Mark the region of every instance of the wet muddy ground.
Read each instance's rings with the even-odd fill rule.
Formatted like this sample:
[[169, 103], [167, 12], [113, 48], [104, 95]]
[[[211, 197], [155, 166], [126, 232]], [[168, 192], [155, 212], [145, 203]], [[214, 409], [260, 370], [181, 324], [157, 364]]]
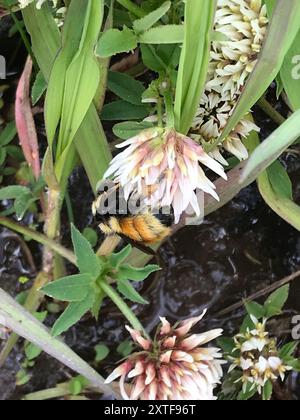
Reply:
[[[199, 314], [205, 308], [209, 308], [208, 316], [200, 328], [223, 327], [226, 334], [234, 334], [240, 326], [244, 313], [242, 309], [221, 317], [215, 316], [218, 312], [259, 290], [263, 289], [276, 281], [298, 270], [300, 266], [300, 233], [284, 222], [265, 205], [258, 192], [256, 185], [252, 185], [244, 190], [230, 203], [206, 219], [201, 226], [185, 228], [169, 240], [162, 248], [162, 253], [166, 267], [159, 275], [146, 280], [143, 291], [150, 304], [143, 307], [137, 305], [134, 307], [145, 327], [150, 330], [156, 325], [159, 316], [165, 316], [172, 320], [182, 319]], [[65, 340], [79, 355], [92, 364], [95, 357], [94, 346], [100, 343], [106, 344], [111, 350], [109, 357], [96, 368], [105, 376], [120, 358], [116, 351], [118, 344], [129, 337], [124, 329], [124, 320], [113, 305], [107, 302], [104, 306], [98, 323], [88, 317], [83, 320], [66, 334]], [[44, 354], [37, 359], [36, 364], [31, 371], [32, 379], [25, 386], [16, 386], [15, 374], [19, 371], [23, 356], [21, 340], [0, 372], [0, 400], [19, 399], [28, 393], [51, 387], [70, 378], [71, 372], [53, 359]], [[14, 296], [29, 287], [31, 283], [22, 286], [18, 281], [20, 276], [33, 278], [35, 270], [18, 236], [0, 227], [0, 287]], [[82, 169], [77, 169], [73, 175], [70, 186], [70, 195], [75, 213], [75, 223], [81, 229], [93, 222], [90, 208], [92, 194], [88, 189], [88, 182]], [[300, 313], [300, 279], [293, 282], [291, 295], [285, 314], [275, 325], [273, 330], [280, 331], [280, 339], [286, 340], [290, 333], [292, 316]], [[284, 161], [294, 182], [295, 198], [300, 205], [300, 158], [290, 155], [285, 157]], [[285, 386], [284, 398], [293, 399], [300, 399], [300, 378], [295, 374], [289, 378]], [[256, 111], [255, 118], [263, 129], [263, 136], [269, 134], [274, 128], [270, 121]], [[38, 270], [40, 262], [40, 248], [31, 241], [28, 245], [34, 257]], [[67, 218], [65, 213], [63, 217], [64, 235], [64, 243], [69, 244], [69, 231]], [[54, 321], [55, 315], [48, 315], [47, 322], [50, 326]], [[13, 67], [12, 76], [18, 72], [18, 68]], [[43, 132], [43, 127], [39, 127], [39, 133]], [[22, 49], [18, 52], [22, 57]]]

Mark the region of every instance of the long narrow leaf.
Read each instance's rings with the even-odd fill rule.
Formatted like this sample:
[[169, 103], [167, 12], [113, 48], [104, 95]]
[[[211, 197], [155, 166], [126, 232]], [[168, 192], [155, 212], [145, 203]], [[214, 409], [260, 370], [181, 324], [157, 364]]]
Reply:
[[87, 9], [85, 1], [80, 0], [76, 3], [72, 2], [67, 15], [62, 36], [62, 47], [55, 61], [51, 73], [49, 70], [49, 80], [45, 104], [45, 116], [47, 135], [49, 144], [52, 145], [58, 125], [60, 121], [62, 111], [66, 76], [67, 70], [78, 50], [82, 34]]
[[[95, 190], [97, 182], [101, 179], [111, 159], [110, 151], [100, 120], [96, 111], [95, 107], [91, 105], [74, 139], [74, 143], [86, 170], [92, 187]], [[27, 6], [22, 12], [27, 31], [31, 34], [32, 45], [35, 56], [44, 76], [45, 80], [48, 82], [55, 59], [61, 47], [60, 33], [51, 12], [45, 2], [41, 10], [37, 10], [34, 4]], [[75, 5], [79, 4], [75, 0]]]
[[58, 152], [63, 150], [71, 143], [87, 112], [94, 98], [100, 79], [99, 69], [96, 58], [93, 51], [99, 34], [103, 17], [103, 11], [104, 5], [103, 1], [89, 0], [86, 4], [86, 15], [81, 40], [78, 51], [67, 70], [61, 118], [61, 126], [58, 147]]
[[42, 72], [46, 80], [48, 80], [53, 63], [56, 56], [61, 45], [60, 40], [60, 33], [51, 12], [50, 7], [46, 1], [41, 9], [37, 9], [34, 3], [28, 5], [26, 8], [22, 9], [22, 14], [27, 30], [31, 36], [32, 45], [32, 49]]
[[283, 196], [278, 194], [273, 188], [270, 179], [270, 174], [266, 170], [258, 179], [258, 184], [260, 192], [265, 201], [273, 211], [279, 215], [283, 219], [295, 228], [300, 231], [300, 207], [292, 200]]
[[283, 83], [284, 88], [293, 109], [296, 110], [300, 108], [300, 29], [291, 47], [286, 56], [280, 73], [281, 79]]
[[[259, 174], [257, 181], [259, 190], [264, 200], [269, 207], [283, 219], [298, 230], [300, 230], [300, 207], [293, 201], [292, 192], [292, 185], [290, 180], [282, 165], [277, 161], [264, 171]], [[257, 133], [253, 132], [247, 141], [252, 153], [253, 153], [259, 145], [259, 138]]]
[[253, 153], [246, 165], [241, 177], [241, 183], [245, 182], [246, 179], [251, 178], [255, 179], [262, 170], [270, 166], [300, 135], [300, 126], [299, 122], [300, 118], [300, 109], [291, 116], [291, 117], [269, 136], [267, 140], [260, 144]]
[[104, 379], [65, 344], [61, 341], [52, 337], [47, 328], [21, 306], [12, 299], [7, 293], [0, 289], [0, 323], [5, 326], [11, 329], [16, 333], [39, 347], [44, 351], [55, 358], [66, 366], [85, 377], [102, 392], [111, 395], [118, 397], [112, 389], [112, 388], [104, 384]]
[[204, 87], [207, 75], [211, 43], [212, 31], [216, 7], [216, 0], [190, 0], [186, 2], [185, 11], [184, 42], [181, 56], [176, 90], [175, 105], [176, 128], [181, 132], [186, 134], [190, 128], [193, 119], [196, 113]]

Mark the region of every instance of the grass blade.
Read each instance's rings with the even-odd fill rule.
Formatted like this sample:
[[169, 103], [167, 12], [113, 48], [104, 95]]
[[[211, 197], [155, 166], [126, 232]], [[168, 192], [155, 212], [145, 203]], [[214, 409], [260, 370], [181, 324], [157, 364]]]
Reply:
[[299, 31], [292, 45], [285, 58], [280, 74], [283, 85], [291, 105], [294, 110], [300, 109], [300, 82], [299, 84], [300, 76], [300, 31]]
[[[284, 168], [279, 161], [275, 161], [272, 165], [260, 174], [257, 179], [259, 191], [267, 205], [285, 221], [298, 230], [300, 230], [300, 208], [293, 200], [292, 184], [290, 179]], [[257, 133], [253, 132], [249, 138], [248, 143], [250, 146], [251, 152], [255, 151], [259, 144], [259, 138]]]
[[212, 31], [216, 6], [216, 0], [187, 0], [185, 10], [184, 42], [181, 56], [176, 90], [175, 105], [176, 128], [181, 132], [185, 134], [189, 131], [192, 121], [196, 113], [204, 87], [206, 79], [210, 53]]
[[263, 198], [270, 208], [289, 224], [299, 231], [300, 231], [300, 207], [292, 200], [276, 193], [272, 186], [272, 184], [270, 181], [270, 175], [267, 170], [259, 176], [258, 181], [259, 190]]
[[[97, 182], [101, 179], [111, 159], [111, 153], [98, 115], [95, 106], [91, 105], [74, 139], [74, 144], [87, 173], [92, 187], [95, 190]], [[27, 6], [22, 12], [27, 31], [31, 34], [31, 39], [34, 53], [46, 81], [49, 82], [51, 71], [56, 57], [61, 48], [61, 37], [55, 21], [47, 4], [45, 3], [41, 10], [37, 10], [34, 4]], [[78, 9], [80, 3], [75, 0], [75, 5]], [[64, 77], [61, 73], [60, 78]], [[82, 19], [82, 14], [79, 20]], [[67, 172], [65, 168], [64, 172]]]
[[32, 45], [32, 49], [41, 70], [46, 80], [48, 80], [53, 63], [59, 49], [61, 45], [60, 40], [60, 32], [50, 10], [50, 6], [46, 3], [44, 3], [42, 8], [38, 10], [35, 4], [29, 4], [26, 8], [22, 9], [22, 13], [25, 25], [27, 30], [31, 36]]
[[48, 354], [52, 356], [69, 368], [85, 377], [102, 392], [111, 395], [118, 397], [112, 389], [112, 388], [104, 384], [104, 379], [82, 359], [65, 344], [61, 341], [52, 337], [46, 327], [33, 316], [11, 298], [7, 293], [0, 289], [0, 322], [22, 337], [39, 347]]
[[48, 142], [52, 145], [58, 125], [60, 121], [62, 111], [65, 85], [66, 81], [66, 74], [67, 70], [78, 50], [83, 30], [83, 27], [87, 11], [86, 2], [79, 0], [76, 4], [72, 2], [67, 15], [62, 37], [62, 41], [58, 41], [62, 43], [61, 49], [55, 60], [52, 70], [51, 68], [48, 76], [49, 80], [45, 104], [45, 118]]
[[58, 144], [58, 153], [61, 154], [64, 149], [70, 145], [88, 110], [94, 98], [100, 79], [99, 68], [93, 50], [97, 40], [101, 26], [104, 5], [102, 1], [89, 0], [86, 7], [86, 15], [82, 35], [79, 46], [79, 49], [76, 54], [67, 70], [64, 91], [64, 96], [61, 115], [61, 123], [60, 134]]
[[300, 109], [289, 118], [262, 143], [256, 148], [247, 163], [241, 177], [241, 183], [245, 182], [245, 180], [251, 178], [255, 179], [261, 171], [267, 168], [280, 157], [280, 156], [300, 135], [300, 127], [299, 123], [300, 113]]

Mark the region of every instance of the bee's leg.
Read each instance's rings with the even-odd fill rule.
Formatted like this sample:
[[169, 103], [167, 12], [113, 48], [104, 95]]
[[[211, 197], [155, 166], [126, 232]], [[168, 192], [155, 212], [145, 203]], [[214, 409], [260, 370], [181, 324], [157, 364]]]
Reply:
[[119, 235], [119, 236], [134, 247], [138, 249], [144, 253], [153, 257], [157, 260], [158, 266], [159, 264], [162, 268], [166, 265], [165, 264], [159, 252], [160, 251], [155, 251], [149, 247], [133, 240], [124, 235], [120, 234]]
[[124, 235], [120, 234], [118, 234], [122, 239], [134, 247], [145, 253], [149, 255], [154, 256], [156, 255], [156, 253], [153, 249], [133, 240], [130, 238]]

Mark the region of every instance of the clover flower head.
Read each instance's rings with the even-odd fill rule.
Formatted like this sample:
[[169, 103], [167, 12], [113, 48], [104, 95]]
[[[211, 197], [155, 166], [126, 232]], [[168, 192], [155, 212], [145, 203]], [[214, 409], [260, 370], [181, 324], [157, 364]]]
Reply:
[[[141, 350], [129, 356], [106, 380], [108, 384], [120, 377], [120, 387], [123, 398], [133, 400], [190, 400], [214, 400], [213, 391], [223, 375], [222, 368], [222, 356], [218, 348], [203, 346], [221, 335], [223, 330], [218, 329], [199, 334], [191, 334], [191, 329], [202, 319], [206, 312], [205, 310], [201, 316], [180, 322], [173, 327], [165, 318], [161, 318], [161, 322], [153, 341], [146, 337], [140, 332], [127, 327], [134, 341]], [[129, 382], [126, 391], [125, 381]]]
[[174, 129], [152, 128], [140, 133], [135, 137], [128, 140], [117, 147], [126, 149], [113, 159], [104, 178], [112, 177], [124, 190], [126, 200], [133, 193], [137, 193], [143, 196], [146, 191], [151, 191], [145, 199], [145, 203], [153, 208], [162, 208], [171, 206], [175, 216], [175, 223], [179, 222], [181, 215], [190, 207], [199, 217], [201, 213], [197, 192], [210, 194], [218, 201], [218, 196], [216, 192], [214, 183], [210, 181], [203, 169], [203, 165], [227, 180], [226, 175], [221, 164], [208, 155], [199, 144], [190, 138], [178, 133]]
[[241, 371], [241, 376], [236, 382], [243, 382], [243, 390], [246, 391], [248, 384], [252, 385], [252, 389], [256, 388], [260, 394], [268, 381], [275, 381], [280, 378], [284, 380], [286, 372], [291, 371], [293, 368], [285, 364], [279, 356], [276, 340], [272, 339], [266, 329], [266, 320], [259, 322], [254, 316], [250, 316], [255, 326], [252, 330], [248, 329], [246, 333], [237, 335], [234, 337], [236, 348], [233, 350], [239, 354], [235, 358], [231, 357], [232, 364], [228, 372], [238, 369]]

